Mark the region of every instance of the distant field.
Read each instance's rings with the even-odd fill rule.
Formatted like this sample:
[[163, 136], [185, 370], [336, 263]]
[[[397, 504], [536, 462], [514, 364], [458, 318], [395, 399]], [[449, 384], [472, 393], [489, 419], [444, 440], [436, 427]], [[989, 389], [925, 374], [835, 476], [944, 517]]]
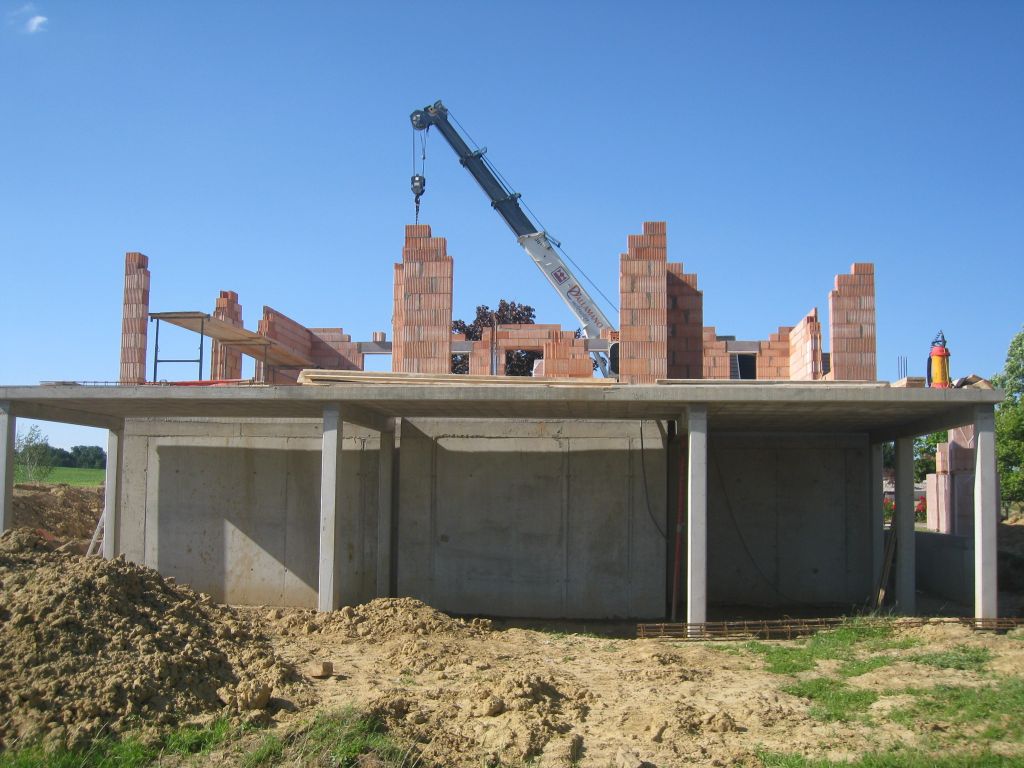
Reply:
[[[49, 484], [57, 484], [62, 483], [74, 486], [98, 486], [104, 484], [105, 474], [105, 469], [93, 469], [57, 467], [41, 482]], [[26, 482], [19, 471], [16, 475], [16, 482]]]

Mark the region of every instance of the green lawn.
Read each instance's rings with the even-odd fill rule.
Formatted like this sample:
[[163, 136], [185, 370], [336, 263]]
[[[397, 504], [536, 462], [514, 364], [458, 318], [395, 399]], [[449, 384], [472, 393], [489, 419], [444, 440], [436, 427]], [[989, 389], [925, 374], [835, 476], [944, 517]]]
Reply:
[[[104, 484], [105, 474], [105, 469], [94, 469], [59, 467], [55, 467], [46, 477], [38, 482], [49, 484], [57, 484], [61, 483], [76, 486], [98, 486]], [[15, 480], [19, 483], [26, 482], [21, 473], [17, 471]]]

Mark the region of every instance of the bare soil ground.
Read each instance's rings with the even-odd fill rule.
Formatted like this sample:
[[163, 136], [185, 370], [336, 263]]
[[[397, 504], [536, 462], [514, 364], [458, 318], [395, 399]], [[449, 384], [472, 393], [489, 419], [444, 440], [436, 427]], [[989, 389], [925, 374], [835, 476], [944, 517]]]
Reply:
[[[292, 748], [317, 715], [352, 707], [375, 718], [407, 752], [407, 764], [461, 768], [488, 766], [679, 766], [772, 765], [772, 755], [843, 761], [865, 754], [918, 750], [927, 756], [994, 755], [1007, 764], [1024, 764], [1024, 629], [997, 636], [947, 624], [849, 633], [785, 643], [688, 643], [594, 635], [562, 622], [557, 630], [452, 618], [410, 598], [384, 599], [326, 614], [306, 610], [228, 607], [135, 564], [82, 557], [58, 538], [88, 539], [99, 511], [66, 490], [21, 489], [20, 520], [30, 527], [0, 536], [0, 757], [41, 739], [48, 747], [84, 748], [96, 735], [137, 733], [156, 745], [170, 729], [227, 718], [239, 727], [235, 736], [194, 755], [161, 755], [159, 765], [398, 765], [370, 755], [353, 762], [310, 757]], [[1024, 526], [1013, 525], [1002, 541], [1024, 542]], [[281, 746], [259, 759], [268, 738]]]

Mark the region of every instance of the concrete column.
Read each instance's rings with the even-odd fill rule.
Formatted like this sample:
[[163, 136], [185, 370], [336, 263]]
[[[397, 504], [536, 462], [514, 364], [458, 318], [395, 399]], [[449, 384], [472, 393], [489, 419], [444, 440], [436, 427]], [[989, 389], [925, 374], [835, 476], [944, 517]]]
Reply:
[[105, 476], [103, 522], [103, 535], [102, 554], [105, 559], [112, 559], [118, 555], [117, 538], [120, 525], [120, 495], [121, 486], [120, 482], [122, 458], [123, 430], [108, 430], [108, 443]]
[[879, 582], [883, 565], [884, 552], [883, 477], [883, 446], [880, 442], [870, 446], [870, 488], [869, 499], [870, 509], [869, 513], [872, 574], [871, 582], [874, 588]]
[[688, 406], [686, 417], [688, 432], [687, 495], [687, 623], [706, 622], [707, 583], [707, 407], [703, 405]]
[[392, 595], [391, 576], [393, 565], [392, 539], [393, 519], [392, 501], [393, 497], [393, 463], [395, 447], [395, 436], [393, 431], [381, 431], [380, 436], [378, 475], [378, 523], [376, 581], [376, 593], [378, 597], [388, 597]]
[[343, 424], [338, 404], [331, 404], [324, 407], [323, 420], [320, 527], [319, 549], [318, 610], [322, 612], [331, 611], [338, 607], [341, 586], [338, 577], [339, 530], [341, 513], [340, 506], [341, 493], [338, 484], [341, 473]]
[[9, 401], [0, 401], [0, 534], [13, 526], [13, 489], [15, 473], [15, 452], [16, 418], [11, 412], [11, 407]]
[[896, 459], [895, 500], [896, 506], [893, 524], [893, 529], [897, 537], [895, 594], [896, 612], [905, 615], [913, 615], [916, 610], [914, 507], [913, 483], [914, 479], [913, 438], [898, 438], [895, 444]]
[[994, 423], [994, 414], [992, 406], [977, 406], [975, 417], [975, 438], [974, 537], [975, 619], [993, 619], [998, 617], [997, 590], [997, 486]]

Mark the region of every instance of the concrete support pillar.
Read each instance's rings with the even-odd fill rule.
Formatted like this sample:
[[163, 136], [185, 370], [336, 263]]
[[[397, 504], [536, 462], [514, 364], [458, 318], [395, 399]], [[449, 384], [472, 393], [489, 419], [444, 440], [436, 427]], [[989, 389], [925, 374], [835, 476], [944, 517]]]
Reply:
[[341, 513], [340, 504], [341, 496], [338, 484], [341, 472], [343, 425], [340, 408], [336, 403], [324, 407], [323, 419], [319, 555], [318, 610], [322, 612], [331, 611], [338, 607], [341, 586], [338, 576], [339, 533]]
[[872, 574], [871, 581], [872, 585], [878, 585], [883, 567], [884, 549], [884, 513], [883, 506], [884, 502], [883, 483], [883, 446], [880, 442], [870, 445], [870, 487], [869, 500], [870, 508], [869, 515]]
[[895, 443], [896, 461], [895, 494], [896, 509], [894, 514], [893, 529], [897, 538], [895, 596], [897, 614], [913, 615], [916, 609], [914, 508], [913, 484], [914, 480], [913, 438], [898, 438]]
[[16, 418], [11, 412], [10, 402], [0, 400], [0, 534], [13, 526], [13, 490], [15, 471], [15, 452]]
[[102, 554], [105, 559], [112, 559], [118, 555], [117, 538], [120, 525], [120, 501], [123, 430], [108, 430], [108, 443], [105, 476], [103, 522], [103, 537]]
[[994, 414], [992, 406], [977, 406], [975, 417], [975, 440], [974, 535], [975, 619], [993, 619], [998, 617], [997, 590], [997, 530], [998, 522]]
[[391, 576], [393, 568], [392, 534], [393, 528], [393, 476], [395, 445], [395, 436], [393, 431], [381, 431], [380, 436], [378, 475], [378, 526], [376, 580], [376, 594], [379, 598], [392, 596], [392, 583]]
[[688, 433], [687, 486], [687, 623], [706, 622], [707, 592], [707, 409], [704, 405], [688, 406], [686, 417]]

